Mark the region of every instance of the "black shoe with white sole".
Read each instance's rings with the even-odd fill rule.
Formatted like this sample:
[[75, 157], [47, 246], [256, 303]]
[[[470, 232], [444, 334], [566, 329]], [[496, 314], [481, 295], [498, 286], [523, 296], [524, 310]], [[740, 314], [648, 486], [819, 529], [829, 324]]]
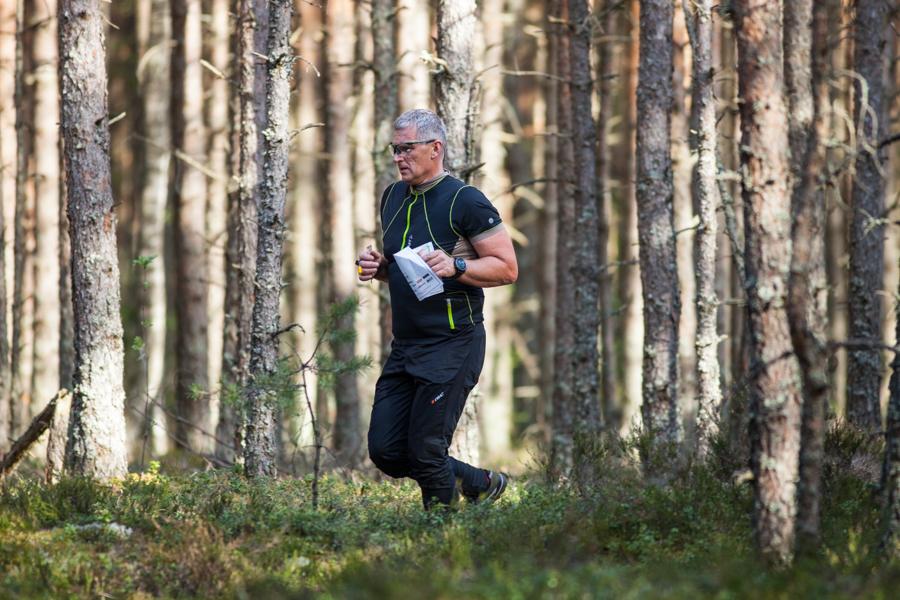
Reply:
[[505, 474], [486, 470], [486, 474], [489, 481], [489, 486], [485, 491], [475, 495], [466, 495], [467, 500], [474, 504], [480, 504], [484, 502], [492, 502], [496, 500], [505, 492], [509, 480], [509, 476]]

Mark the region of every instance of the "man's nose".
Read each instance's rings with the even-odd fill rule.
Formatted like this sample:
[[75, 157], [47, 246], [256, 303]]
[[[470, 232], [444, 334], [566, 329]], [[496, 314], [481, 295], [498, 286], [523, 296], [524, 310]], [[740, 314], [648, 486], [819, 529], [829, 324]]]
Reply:
[[392, 153], [392, 159], [394, 163], [397, 163], [402, 160], [402, 152], [400, 153]]

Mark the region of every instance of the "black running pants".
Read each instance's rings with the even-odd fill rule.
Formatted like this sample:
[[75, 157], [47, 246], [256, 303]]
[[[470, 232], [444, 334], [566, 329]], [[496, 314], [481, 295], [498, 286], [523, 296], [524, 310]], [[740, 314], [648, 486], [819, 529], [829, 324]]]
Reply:
[[480, 376], [485, 354], [485, 332], [481, 323], [471, 329], [452, 338], [417, 340], [393, 340], [391, 353], [377, 382], [368, 436], [368, 449], [371, 460], [381, 471], [394, 478], [409, 477], [419, 482], [426, 507], [435, 499], [442, 504], [450, 504], [457, 496], [456, 481], [460, 480], [463, 494], [476, 495], [486, 490], [489, 484], [485, 471], [448, 456], [448, 449], [468, 395]]

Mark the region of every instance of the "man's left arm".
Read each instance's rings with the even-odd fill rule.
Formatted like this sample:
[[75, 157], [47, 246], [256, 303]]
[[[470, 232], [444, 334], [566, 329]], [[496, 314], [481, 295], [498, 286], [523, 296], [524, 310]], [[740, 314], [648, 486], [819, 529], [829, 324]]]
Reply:
[[[480, 288], [494, 287], [511, 284], [517, 280], [518, 268], [514, 248], [508, 233], [504, 228], [496, 233], [471, 243], [480, 258], [466, 261], [466, 271], [457, 279], [463, 283]], [[443, 278], [452, 278], [456, 272], [453, 257], [440, 250], [428, 254], [422, 257], [437, 275]]]

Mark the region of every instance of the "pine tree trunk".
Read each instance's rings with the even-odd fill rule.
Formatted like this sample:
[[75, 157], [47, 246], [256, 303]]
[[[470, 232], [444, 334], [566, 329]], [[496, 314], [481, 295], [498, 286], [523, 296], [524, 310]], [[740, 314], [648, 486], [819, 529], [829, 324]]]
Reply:
[[[7, 230], [7, 225], [10, 221], [9, 216], [14, 213], [15, 193], [15, 176], [9, 177], [13, 169], [0, 169], [0, 211], [3, 215], [0, 219], [0, 280], [0, 453], [5, 453], [10, 445], [10, 395], [11, 389], [9, 355], [10, 350], [8, 318], [9, 314], [8, 295], [9, 287], [7, 272], [10, 266], [7, 241], [13, 238]], [[7, 140], [7, 135], [13, 133], [9, 138], [14, 136], [14, 114], [15, 67], [14, 63], [16, 36], [0, 36], [0, 138]], [[0, 30], [11, 31], [16, 29], [16, 4], [12, 2], [3, 2], [0, 6]], [[15, 144], [0, 142], [0, 164], [15, 164]]]
[[[802, 28], [812, 19], [811, 66], [811, 90], [814, 95], [813, 113], [804, 157], [792, 200], [793, 223], [792, 228], [793, 254], [788, 288], [789, 296], [788, 313], [792, 339], [803, 377], [804, 396], [801, 417], [799, 476], [797, 496], [797, 546], [799, 551], [812, 553], [818, 549], [822, 473], [824, 454], [825, 415], [829, 389], [826, 346], [826, 329], [827, 319], [824, 242], [826, 213], [824, 194], [818, 189], [821, 175], [827, 168], [825, 143], [828, 137], [828, 30], [826, 0], [816, 0], [807, 4], [802, 14], [798, 14], [800, 6], [794, 7], [796, 20]], [[786, 30], [790, 21], [785, 19]]]
[[[354, 96], [353, 71], [349, 66], [354, 62], [354, 8], [352, 0], [335, 0], [329, 4], [325, 17], [325, 35], [323, 39], [323, 53], [327, 60], [323, 74], [326, 96], [324, 120], [325, 126], [324, 152], [332, 158], [322, 167], [327, 171], [323, 182], [324, 202], [330, 206], [325, 225], [331, 229], [329, 254], [323, 254], [329, 262], [329, 280], [332, 285], [329, 302], [344, 302], [356, 291], [356, 271], [352, 268], [356, 257], [355, 228], [351, 165], [351, 149], [349, 141], [353, 106], [357, 100]], [[343, 464], [356, 464], [363, 451], [360, 403], [356, 375], [351, 373], [339, 377], [334, 390], [335, 414], [333, 444], [336, 454]], [[353, 357], [355, 350], [353, 343], [331, 343], [331, 349], [338, 360], [347, 361]], [[336, 327], [343, 329], [354, 329], [354, 316], [348, 315], [338, 320]]]
[[748, 294], [752, 383], [750, 405], [751, 466], [754, 475], [753, 534], [759, 553], [776, 560], [787, 560], [793, 551], [796, 483], [798, 467], [800, 408], [799, 372], [793, 358], [786, 307], [787, 295], [786, 282], [791, 260], [790, 229], [790, 199], [787, 182], [788, 161], [787, 120], [782, 99], [783, 87], [781, 1], [743, 0], [737, 4], [738, 69], [741, 125], [741, 155], [745, 225], [746, 286]]
[[657, 0], [642, 0], [640, 16], [640, 59], [637, 95], [636, 184], [642, 293], [644, 301], [643, 401], [642, 408], [644, 430], [660, 443], [676, 443], [681, 436], [677, 394], [678, 374], [678, 334], [680, 303], [674, 233], [672, 167], [670, 148], [673, 53], [672, 36], [673, 8], [671, 3]]
[[[23, 344], [23, 318], [25, 297], [24, 286], [26, 255], [26, 230], [27, 176], [29, 149], [25, 115], [24, 50], [24, 36], [16, 35], [15, 82], [14, 102], [16, 109], [16, 119], [15, 123], [17, 144], [16, 161], [16, 193], [14, 223], [14, 274], [12, 308], [12, 331], [10, 355], [11, 383], [10, 430], [12, 437], [17, 438], [27, 425], [27, 404], [25, 400], [25, 384], [22, 364]], [[17, 0], [16, 21], [16, 31], [23, 31], [25, 24], [25, 13], [24, 0]]]
[[[176, 266], [176, 358], [175, 391], [176, 411], [186, 421], [205, 430], [208, 414], [207, 280], [208, 272], [205, 247], [206, 175], [183, 161], [176, 161], [171, 200], [175, 230]], [[203, 117], [203, 93], [201, 57], [202, 37], [200, 0], [171, 0], [173, 43], [171, 69], [172, 94], [171, 101], [172, 145], [197, 162], [205, 163], [205, 139]], [[206, 449], [207, 439], [196, 429], [179, 420], [175, 435], [196, 452]]]
[[[600, 427], [598, 329], [600, 320], [598, 309], [599, 292], [598, 285], [598, 219], [596, 195], [596, 126], [592, 113], [591, 31], [589, 27], [570, 26], [568, 30], [570, 38], [572, 117], [572, 135], [575, 182], [574, 194], [575, 240], [573, 267], [574, 318], [573, 379], [573, 405], [576, 431], [590, 432]], [[586, 0], [569, 0], [569, 19], [574, 23], [589, 22], [590, 8]]]
[[74, 474], [90, 476], [102, 480], [124, 477], [127, 472], [124, 408], [123, 367], [124, 353], [120, 309], [119, 274], [116, 250], [114, 202], [111, 191], [104, 32], [105, 23], [98, 0], [60, 0], [58, 12], [62, 109], [61, 130], [65, 138], [66, 174], [72, 257], [72, 278], [76, 363], [70, 432], [66, 453], [68, 466]]
[[[387, 187], [396, 180], [396, 168], [390, 160], [387, 148], [393, 137], [393, 121], [398, 115], [399, 102], [397, 60], [397, 28], [396, 0], [373, 0], [371, 10], [373, 47], [374, 99], [374, 125], [375, 135], [372, 155], [375, 168], [375, 233], [382, 231], [380, 204], [382, 194]], [[382, 364], [390, 354], [392, 336], [390, 294], [386, 285], [379, 285], [379, 321], [381, 334], [380, 353]], [[377, 250], [381, 251], [381, 236], [376, 234]]]
[[[849, 285], [848, 302], [849, 338], [878, 342], [882, 341], [881, 326], [882, 298], [877, 292], [883, 288], [884, 225], [872, 220], [882, 219], [884, 208], [885, 182], [881, 172], [885, 151], [876, 147], [885, 129], [883, 121], [883, 64], [885, 15], [883, 2], [876, 0], [860, 0], [856, 6], [853, 59], [855, 71], [861, 79], [854, 79], [854, 98], [853, 115], [854, 123], [862, 123], [862, 139], [857, 139], [860, 149], [855, 164], [855, 173], [850, 205], [852, 211], [849, 238]], [[881, 427], [880, 388], [882, 376], [881, 351], [877, 349], [849, 349], [848, 354], [848, 374], [846, 416], [851, 423], [873, 430]]]
[[609, 38], [600, 43], [597, 74], [600, 109], [600, 117], [597, 124], [596, 174], [596, 197], [598, 222], [597, 263], [603, 268], [598, 277], [598, 288], [600, 312], [602, 361], [600, 388], [605, 427], [610, 431], [618, 431], [622, 423], [622, 414], [616, 392], [616, 372], [615, 339], [612, 320], [612, 269], [606, 266], [609, 262], [608, 247], [610, 232], [612, 155], [608, 137], [608, 124], [613, 114], [613, 94], [612, 83], [614, 75], [614, 45], [613, 38], [618, 10], [605, 6], [606, 15], [602, 25], [604, 34]]
[[795, 0], [784, 3], [784, 76], [788, 109], [788, 138], [791, 155], [791, 174], [798, 176], [807, 152], [807, 139], [814, 112], [811, 84], [810, 42], [811, 28], [812, 0]]
[[[474, 0], [437, 0], [437, 56], [446, 63], [437, 68], [433, 79], [436, 113], [445, 122], [447, 139], [443, 160], [444, 167], [455, 177], [466, 182], [471, 180], [475, 163], [478, 94], [475, 89], [473, 48], [476, 18], [476, 4]], [[460, 460], [472, 464], [478, 464], [480, 456], [480, 441], [478, 417], [478, 398], [473, 395], [467, 401], [458, 423], [450, 453]]]
[[[552, 404], [551, 467], [562, 473], [570, 472], [573, 464], [575, 416], [573, 380], [575, 371], [573, 357], [575, 342], [574, 320], [575, 302], [573, 269], [575, 245], [575, 210], [572, 174], [574, 170], [573, 125], [573, 105], [571, 89], [566, 83], [571, 77], [570, 39], [566, 30], [567, 25], [559, 24], [555, 27], [557, 44], [557, 116], [558, 142], [557, 159], [558, 187], [556, 287], [554, 382]], [[560, 23], [569, 22], [569, 9], [567, 0], [554, 0], [550, 7], [549, 14]]]
[[[536, 258], [538, 266], [538, 290], [540, 301], [538, 312], [538, 339], [540, 375], [540, 401], [536, 409], [536, 420], [545, 438], [549, 440], [555, 377], [555, 332], [557, 263], [558, 183], [558, 124], [557, 81], [548, 77], [543, 82], [546, 105], [546, 131], [544, 165], [544, 177], [547, 181], [543, 192], [544, 206], [538, 217], [538, 250]], [[553, 77], [557, 77], [558, 29], [547, 22], [544, 29], [547, 41], [546, 66], [542, 69], [537, 65], [539, 71], [545, 70]], [[548, 0], [544, 5], [545, 15], [553, 14], [552, 3]]]
[[474, 167], [474, 154], [477, 120], [474, 108], [477, 98], [475, 92], [473, 47], [476, 21], [476, 0], [437, 0], [437, 38], [436, 42], [437, 56], [445, 62], [438, 68], [433, 80], [436, 112], [445, 122], [447, 137], [447, 144], [444, 150], [444, 166], [456, 178], [469, 183]]
[[276, 472], [276, 432], [277, 392], [270, 388], [278, 370], [280, 313], [279, 301], [282, 288], [282, 250], [285, 225], [285, 208], [289, 163], [290, 131], [290, 91], [293, 67], [292, 50], [290, 44], [292, 4], [290, 0], [272, 0], [269, 4], [269, 35], [267, 51], [265, 155], [265, 177], [258, 214], [258, 233], [256, 281], [257, 292], [254, 303], [250, 369], [251, 377], [248, 394], [247, 436], [245, 454], [245, 472], [248, 477], [274, 476]]
[[[238, 173], [239, 189], [229, 197], [227, 224], [225, 317], [223, 338], [222, 389], [227, 396], [220, 406], [217, 438], [233, 441], [234, 447], [239, 453], [243, 445], [242, 434], [244, 416], [238, 409], [239, 401], [234, 401], [249, 381], [252, 316], [255, 299], [254, 277], [256, 272], [257, 244], [257, 199], [261, 197], [261, 187], [264, 180], [264, 139], [266, 95], [266, 64], [253, 53], [265, 55], [268, 41], [268, 4], [262, 0], [239, 0], [237, 44], [238, 50], [234, 60], [239, 93]], [[231, 450], [217, 444], [216, 455], [230, 461], [236, 458]]]
[[59, 186], [60, 174], [59, 145], [59, 87], [57, 77], [56, 0], [47, 0], [36, 5], [33, 17], [40, 24], [34, 29], [32, 42], [34, 111], [33, 132], [34, 161], [35, 215], [34, 236], [35, 242], [34, 271], [34, 326], [33, 363], [30, 411], [33, 418], [58, 391], [59, 373], [59, 353], [60, 311], [58, 283], [59, 279]]
[[710, 441], [718, 435], [720, 408], [722, 396], [717, 348], [718, 344], [717, 323], [718, 299], [716, 288], [717, 218], [717, 161], [716, 156], [717, 140], [712, 58], [712, 0], [700, 0], [695, 6], [692, 16], [685, 1], [685, 14], [692, 24], [693, 35], [692, 111], [695, 116], [697, 163], [695, 193], [695, 209], [699, 222], [695, 238], [695, 252], [697, 328], [695, 344], [697, 357], [696, 378], [698, 405], [697, 428], [697, 451], [700, 458], [708, 455]]
[[[619, 296], [625, 305], [620, 337], [624, 341], [622, 367], [624, 382], [622, 432], [629, 433], [635, 425], [640, 428], [642, 388], [642, 362], [644, 333], [640, 267], [636, 265], [625, 265], [618, 271], [619, 283]], [[622, 213], [619, 230], [619, 260], [627, 262], [635, 259], [638, 251], [638, 216], [635, 185], [636, 177], [636, 96], [639, 62], [639, 44], [632, 41], [627, 44], [627, 63], [625, 75], [624, 106], [624, 118], [626, 126], [625, 142], [620, 153], [621, 167], [614, 170], [624, 174], [625, 183]], [[638, 39], [639, 1], [632, 0], [630, 6], [630, 19], [623, 19], [628, 37], [633, 40]]]
[[[8, 451], [10, 443], [10, 380], [9, 347], [7, 316], [6, 259], [5, 194], [5, 187], [0, 179], [0, 456]], [[2, 131], [0, 131], [0, 161], [3, 156]], [[0, 25], [4, 21], [0, 19]]]
[[59, 389], [72, 390], [75, 367], [74, 334], [74, 322], [72, 302], [71, 261], [71, 245], [69, 235], [69, 223], [67, 215], [67, 190], [65, 178], [64, 142], [62, 136], [59, 136], [59, 148], [58, 155], [60, 166], [58, 220], [59, 253], [58, 257], [59, 271], [59, 293], [60, 313], [59, 344], [58, 348], [59, 356]]
[[153, 402], [149, 406], [145, 427], [151, 427], [151, 456], [163, 456], [168, 448], [168, 437], [165, 431], [164, 415], [160, 406], [163, 402], [163, 388], [166, 357], [166, 267], [164, 257], [164, 234], [171, 156], [170, 150], [171, 140], [168, 120], [170, 112], [170, 62], [171, 16], [168, 9], [169, 0], [142, 0], [144, 4], [138, 12], [138, 29], [145, 31], [147, 35], [142, 54], [143, 70], [138, 73], [142, 102], [142, 116], [141, 131], [146, 140], [141, 153], [143, 160], [140, 207], [139, 256], [156, 257], [147, 267], [143, 280], [147, 282], [144, 292], [147, 304], [145, 313], [151, 324], [146, 329], [147, 390]]
[[[209, 181], [208, 190], [206, 225], [207, 253], [209, 280], [207, 307], [209, 317], [208, 342], [208, 375], [210, 390], [219, 390], [211, 395], [210, 415], [218, 424], [217, 416], [221, 410], [222, 396], [220, 387], [223, 350], [223, 341], [226, 261], [225, 255], [228, 197], [231, 170], [230, 127], [229, 112], [232, 84], [227, 80], [217, 76], [212, 83], [206, 110], [206, 119], [209, 127], [208, 152], [210, 170], [223, 176]], [[230, 21], [229, 12], [229, 0], [213, 0], [211, 7], [211, 17], [207, 50], [211, 64], [223, 74], [229, 72]]]

